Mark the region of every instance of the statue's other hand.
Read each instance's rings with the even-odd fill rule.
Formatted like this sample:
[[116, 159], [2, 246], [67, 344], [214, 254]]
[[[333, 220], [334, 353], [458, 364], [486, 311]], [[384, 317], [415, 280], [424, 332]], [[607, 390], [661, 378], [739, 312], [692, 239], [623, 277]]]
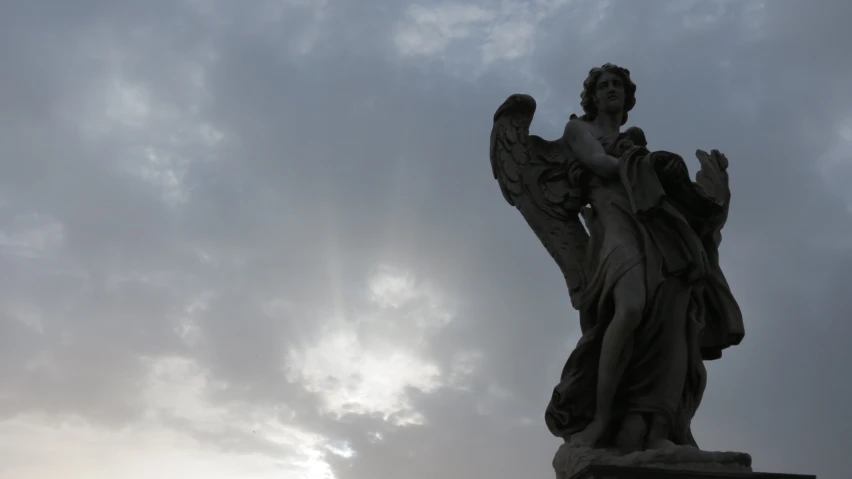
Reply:
[[713, 149], [709, 155], [705, 150], [698, 149], [695, 154], [701, 165], [702, 170], [708, 170], [708, 171], [721, 173], [726, 171], [729, 165], [727, 157], [718, 150]]
[[629, 138], [623, 138], [618, 140], [615, 147], [614, 151], [618, 152], [619, 156], [635, 146], [634, 142]]
[[717, 150], [711, 150], [710, 154], [700, 149], [696, 151], [696, 157], [699, 161], [701, 165], [701, 169], [696, 173], [696, 182], [704, 191], [709, 196], [721, 204], [726, 204], [730, 198], [730, 192], [728, 186], [728, 178], [727, 169], [729, 165], [726, 156]]
[[719, 151], [714, 149], [711, 153], [718, 163], [722, 171], [726, 171], [729, 165], [728, 159], [724, 154]]

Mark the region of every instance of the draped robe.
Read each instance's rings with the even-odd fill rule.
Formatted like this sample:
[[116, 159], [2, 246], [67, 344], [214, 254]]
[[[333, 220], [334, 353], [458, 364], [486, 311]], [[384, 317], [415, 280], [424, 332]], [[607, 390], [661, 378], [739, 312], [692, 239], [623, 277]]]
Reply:
[[[616, 394], [613, 411], [613, 430], [620, 423], [619, 419], [631, 412], [661, 414], [670, 419], [672, 426], [670, 440], [677, 444], [696, 445], [689, 425], [700, 403], [706, 384], [706, 370], [702, 361], [718, 359], [725, 348], [739, 343], [744, 335], [742, 316], [718, 263], [719, 232], [727, 217], [727, 207], [705, 194], [700, 186], [683, 177], [668, 178], [655, 165], [667, 162], [684, 162], [677, 154], [634, 146], [620, 155], [620, 171], [617, 179], [609, 180], [593, 177], [583, 185], [574, 185], [584, 191], [589, 205], [582, 212], [590, 237], [586, 255], [587, 284], [573, 303], [580, 313], [582, 336], [566, 363], [545, 414], [547, 426], [554, 436], [566, 438], [585, 428], [594, 416], [598, 370], [603, 336], [614, 314], [613, 289], [618, 280], [632, 268], [643, 265], [645, 274], [645, 307], [642, 320], [621, 359], [624, 372]], [[683, 392], [679, 401], [673, 402], [659, 395], [662, 384], [667, 381], [665, 364], [674, 358], [674, 343], [685, 340], [688, 360]], [[611, 146], [605, 145], [611, 154], [615, 154]]]

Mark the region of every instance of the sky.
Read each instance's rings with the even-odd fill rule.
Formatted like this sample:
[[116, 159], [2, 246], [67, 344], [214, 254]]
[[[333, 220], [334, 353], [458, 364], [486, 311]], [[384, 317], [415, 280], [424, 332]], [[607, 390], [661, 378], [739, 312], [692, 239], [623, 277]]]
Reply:
[[610, 61], [631, 69], [638, 100], [628, 122], [644, 129], [651, 148], [679, 152], [696, 172], [695, 148], [722, 150], [729, 158], [733, 200], [721, 250], [723, 268], [744, 313], [746, 339], [708, 367], [708, 388], [692, 427], [701, 448], [750, 452], [756, 470], [816, 474], [822, 479], [844, 478], [852, 468], [852, 384], [849, 379], [852, 294], [852, 126], [852, 1], [562, 0], [452, 2], [369, 0], [74, 0], [6, 1], [0, 3], [0, 471], [2, 479], [319, 479], [552, 477], [552, 457], [560, 443], [544, 427], [543, 411], [580, 330], [560, 272], [518, 213], [506, 204], [491, 173], [488, 141], [494, 110], [512, 93], [531, 93], [540, 104], [531, 132], [557, 139], [570, 113], [579, 113], [581, 84], [589, 69]]

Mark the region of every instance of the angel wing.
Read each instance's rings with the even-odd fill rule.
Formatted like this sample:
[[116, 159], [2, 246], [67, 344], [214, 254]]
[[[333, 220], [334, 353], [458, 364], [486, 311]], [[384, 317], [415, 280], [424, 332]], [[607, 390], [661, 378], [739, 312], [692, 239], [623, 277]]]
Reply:
[[561, 141], [548, 141], [528, 133], [536, 108], [536, 103], [532, 96], [517, 94], [509, 97], [495, 112], [491, 134], [490, 157], [493, 174], [506, 201], [517, 208], [560, 268], [567, 283], [573, 304], [586, 283], [585, 258], [589, 237], [578, 215], [585, 202], [581, 189], [590, 172], [581, 165]]

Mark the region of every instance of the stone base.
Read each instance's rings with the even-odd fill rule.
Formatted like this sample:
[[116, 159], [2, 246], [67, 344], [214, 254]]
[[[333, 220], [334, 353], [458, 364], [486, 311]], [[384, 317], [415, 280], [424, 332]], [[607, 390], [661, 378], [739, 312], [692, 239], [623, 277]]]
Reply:
[[724, 479], [815, 479], [815, 476], [757, 473], [753, 472], [751, 466], [751, 457], [747, 453], [702, 451], [693, 447], [681, 446], [664, 450], [654, 450], [625, 453], [612, 449], [598, 449], [571, 447], [566, 443], [559, 448], [552, 463], [558, 479]]
[[816, 476], [809, 475], [745, 472], [741, 473], [719, 472], [684, 471], [646, 467], [606, 466], [600, 465], [590, 465], [575, 474], [571, 479], [816, 479]]

